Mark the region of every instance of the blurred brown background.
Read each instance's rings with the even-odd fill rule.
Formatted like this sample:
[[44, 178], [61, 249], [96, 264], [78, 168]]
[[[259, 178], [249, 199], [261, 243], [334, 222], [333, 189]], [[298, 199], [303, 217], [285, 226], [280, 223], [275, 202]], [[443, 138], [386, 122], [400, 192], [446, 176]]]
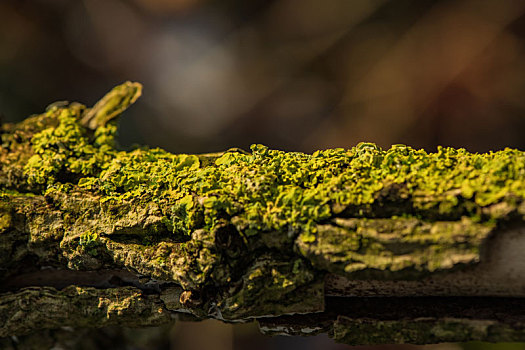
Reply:
[[129, 79], [142, 82], [145, 87], [144, 97], [123, 117], [121, 139], [123, 146], [137, 143], [163, 147], [173, 152], [210, 152], [235, 147], [248, 148], [251, 143], [263, 143], [275, 148], [310, 152], [316, 149], [332, 147], [349, 147], [361, 141], [373, 141], [384, 147], [398, 142], [433, 151], [438, 144], [466, 148], [472, 151], [496, 150], [509, 146], [525, 149], [525, 1], [471, 0], [449, 1], [412, 0], [283, 0], [265, 1], [220, 0], [1, 0], [0, 5], [0, 111], [7, 121], [19, 120], [30, 114], [41, 112], [50, 101], [74, 100], [92, 104], [114, 85]]
[[[415, 0], [273, 0], [0, 0], [0, 113], [4, 121], [15, 121], [44, 110], [49, 103], [58, 100], [79, 101], [91, 105], [113, 86], [127, 80], [141, 81], [145, 87], [143, 99], [122, 118], [121, 143], [126, 146], [136, 143], [163, 147], [174, 152], [212, 152], [234, 147], [248, 148], [251, 143], [263, 143], [275, 148], [306, 152], [329, 147], [350, 147], [361, 141], [376, 142], [384, 148], [399, 142], [431, 151], [438, 145], [462, 147], [475, 152], [501, 149], [507, 146], [525, 149], [525, 1], [471, 0], [447, 1]], [[216, 349], [343, 349], [324, 337], [288, 340], [258, 336], [254, 327], [242, 328], [212, 323], [207, 325], [183, 324], [175, 327], [171, 348], [200, 349], [192, 339], [207, 341]], [[497, 349], [525, 349], [521, 344], [506, 344]], [[439, 349], [458, 349], [460, 345], [448, 345]], [[471, 345], [467, 349], [480, 348], [480, 344]]]

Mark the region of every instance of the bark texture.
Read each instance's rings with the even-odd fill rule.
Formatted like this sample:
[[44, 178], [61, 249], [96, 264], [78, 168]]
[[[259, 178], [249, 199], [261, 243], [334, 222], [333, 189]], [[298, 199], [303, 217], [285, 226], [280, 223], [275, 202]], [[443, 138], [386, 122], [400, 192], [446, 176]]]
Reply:
[[[262, 329], [269, 333], [312, 334], [328, 331], [337, 341], [352, 343], [399, 342], [425, 343], [475, 339], [498, 340], [522, 340], [524, 317], [510, 311], [522, 306], [521, 299], [511, 299], [515, 308], [502, 311], [515, 315], [507, 321], [484, 314], [466, 313], [459, 306], [446, 315], [429, 312], [407, 314], [386, 303], [384, 313], [337, 312], [326, 305], [338, 299], [349, 305], [362, 300], [339, 284], [374, 283], [379, 287], [427, 280], [424, 292], [413, 291], [409, 296], [463, 296], [439, 291], [446, 278], [438, 277], [467, 272], [481, 264], [495, 239], [505, 231], [522, 232], [525, 214], [525, 152], [510, 149], [486, 154], [472, 154], [462, 149], [440, 148], [433, 154], [398, 144], [387, 150], [364, 142], [350, 149], [332, 149], [308, 154], [271, 150], [261, 145], [253, 145], [250, 152], [234, 149], [219, 153], [197, 155], [171, 154], [160, 149], [141, 148], [127, 153], [116, 148], [117, 116], [140, 96], [141, 85], [129, 82], [115, 88], [90, 109], [78, 103], [58, 103], [20, 123], [1, 126], [0, 173], [0, 337], [23, 336], [38, 330], [51, 330], [65, 326], [82, 328], [121, 325], [139, 327], [166, 323], [182, 314], [232, 321], [264, 318]], [[518, 276], [509, 282], [509, 295], [488, 287], [471, 296], [525, 296], [525, 284]], [[509, 263], [520, 267], [519, 257]], [[365, 307], [377, 311], [369, 300]], [[457, 277], [451, 285], [462, 284]]]

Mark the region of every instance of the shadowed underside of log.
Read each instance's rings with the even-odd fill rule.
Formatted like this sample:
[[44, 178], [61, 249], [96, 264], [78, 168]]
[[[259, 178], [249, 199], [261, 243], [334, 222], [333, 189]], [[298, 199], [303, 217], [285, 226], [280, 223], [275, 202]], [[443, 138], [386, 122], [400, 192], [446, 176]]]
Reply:
[[366, 142], [349, 149], [332, 149], [308, 154], [271, 150], [261, 145], [253, 145], [250, 152], [234, 149], [225, 152], [199, 155], [174, 154], [158, 149], [141, 148], [126, 153], [115, 148], [116, 117], [140, 96], [141, 85], [129, 82], [117, 87], [91, 109], [77, 103], [52, 104], [44, 114], [33, 116], [20, 123], [1, 126], [0, 171], [0, 337], [21, 336], [39, 330], [53, 330], [64, 326], [80, 328], [119, 325], [138, 327], [166, 323], [182, 315], [239, 322], [257, 318], [264, 333], [311, 334], [327, 332], [338, 341], [356, 344], [404, 342], [423, 343], [477, 339], [490, 340], [522, 340], [524, 332], [525, 260], [521, 257], [525, 247], [525, 152], [508, 149], [487, 154], [472, 154], [462, 149], [440, 148], [434, 154], [400, 145], [384, 150]]

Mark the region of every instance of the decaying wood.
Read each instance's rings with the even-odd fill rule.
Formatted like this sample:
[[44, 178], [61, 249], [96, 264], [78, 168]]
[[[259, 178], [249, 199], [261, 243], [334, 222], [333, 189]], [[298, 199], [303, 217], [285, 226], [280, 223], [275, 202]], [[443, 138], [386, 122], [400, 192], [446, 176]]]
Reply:
[[140, 149], [129, 152], [118, 151], [114, 144], [117, 116], [140, 96], [141, 86], [135, 82], [118, 86], [91, 109], [77, 103], [51, 105], [44, 114], [33, 116], [20, 123], [2, 125], [0, 159], [0, 337], [25, 336], [35, 332], [54, 332], [62, 327], [91, 328], [115, 325], [139, 327], [168, 323], [182, 315], [236, 322], [257, 319], [264, 333], [307, 335], [328, 333], [337, 341], [354, 344], [403, 342], [420, 343], [473, 340], [518, 341], [525, 340], [525, 223], [525, 153], [514, 149], [481, 155], [442, 147], [434, 154], [397, 145], [386, 151], [365, 142], [349, 150], [326, 150], [309, 155], [268, 150], [265, 146], [253, 145], [251, 154], [237, 149], [205, 155], [174, 155], [158, 149]]

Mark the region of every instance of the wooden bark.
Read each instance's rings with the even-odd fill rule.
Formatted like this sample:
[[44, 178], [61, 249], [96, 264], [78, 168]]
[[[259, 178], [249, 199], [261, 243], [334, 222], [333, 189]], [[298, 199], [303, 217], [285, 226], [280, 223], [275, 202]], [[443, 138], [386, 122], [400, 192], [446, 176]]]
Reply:
[[397, 145], [386, 151], [366, 142], [347, 150], [337, 149], [308, 154], [274, 151], [256, 144], [249, 153], [238, 149], [202, 155], [174, 155], [161, 150], [145, 148], [123, 153], [115, 147], [116, 117], [140, 96], [141, 84], [128, 82], [114, 89], [91, 109], [77, 103], [55, 103], [44, 113], [1, 128], [0, 171], [0, 337], [26, 337], [33, 332], [54, 332], [62, 327], [92, 328], [116, 325], [138, 327], [165, 324], [187, 314], [196, 319], [215, 318], [233, 323], [258, 319], [263, 333], [309, 335], [327, 332], [337, 341], [355, 344], [408, 342], [419, 343], [474, 340], [521, 341], [525, 336], [525, 259], [521, 258], [525, 243], [525, 153], [511, 149], [482, 155], [441, 147], [436, 154]]

